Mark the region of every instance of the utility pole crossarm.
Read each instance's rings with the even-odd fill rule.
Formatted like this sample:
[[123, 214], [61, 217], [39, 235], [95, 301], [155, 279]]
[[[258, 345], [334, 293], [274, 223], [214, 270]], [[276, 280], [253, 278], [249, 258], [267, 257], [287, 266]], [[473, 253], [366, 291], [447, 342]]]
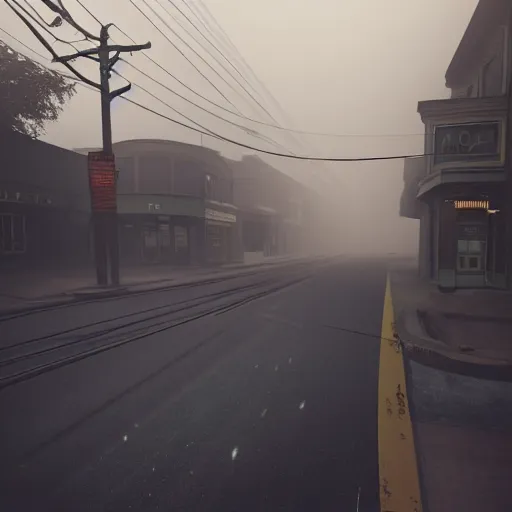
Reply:
[[111, 101], [116, 97], [123, 94], [131, 89], [131, 83], [128, 83], [128, 84], [116, 90], [110, 92], [110, 101]]
[[[44, 21], [34, 9], [39, 18], [34, 17], [16, 0], [3, 0], [8, 5], [52, 56], [54, 62], [62, 64], [82, 82], [101, 92], [101, 114], [103, 147], [99, 157], [111, 166], [114, 174], [109, 191], [115, 197], [108, 206], [95, 204], [92, 209], [92, 218], [94, 229], [94, 240], [97, 283], [103, 286], [108, 284], [108, 267], [109, 263], [111, 285], [118, 286], [120, 281], [119, 272], [118, 223], [116, 200], [115, 158], [112, 140], [111, 105], [113, 99], [132, 89], [130, 83], [111, 92], [109, 81], [112, 72], [117, 73], [113, 68], [120, 59], [121, 53], [130, 53], [151, 48], [151, 43], [126, 45], [109, 45], [109, 36], [108, 31], [112, 23], [101, 26], [100, 35], [96, 36], [83, 28], [75, 21], [64, 6], [63, 0], [41, 0], [45, 5], [58, 16], [51, 24], [39, 23], [38, 18]], [[75, 54], [59, 56], [51, 45], [22, 13], [22, 12], [57, 40], [70, 43], [57, 38], [44, 26], [56, 27], [62, 25], [62, 19], [82, 34], [86, 41], [99, 43], [96, 47], [82, 50], [77, 50]], [[73, 67], [70, 62], [82, 57], [99, 63], [100, 82], [96, 83], [87, 78]], [[95, 190], [90, 181], [91, 193]]]
[[109, 45], [104, 48], [110, 52], [131, 52], [138, 51], [151, 48], [151, 44], [152, 43], [148, 42], [144, 44], [134, 45]]
[[54, 57], [53, 61], [56, 62], [64, 63], [75, 59], [79, 57], [86, 57], [99, 54], [99, 48], [92, 48], [90, 49], [82, 50], [70, 55], [67, 55]]

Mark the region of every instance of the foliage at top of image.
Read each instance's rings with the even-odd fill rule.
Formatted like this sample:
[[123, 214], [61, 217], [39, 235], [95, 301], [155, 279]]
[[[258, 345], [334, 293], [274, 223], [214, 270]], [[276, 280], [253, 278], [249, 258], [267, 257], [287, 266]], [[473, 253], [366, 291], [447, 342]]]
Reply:
[[0, 129], [14, 130], [32, 137], [36, 137], [44, 133], [45, 122], [57, 120], [66, 101], [70, 99], [75, 93], [75, 84], [68, 81], [60, 75], [21, 55], [0, 39]]

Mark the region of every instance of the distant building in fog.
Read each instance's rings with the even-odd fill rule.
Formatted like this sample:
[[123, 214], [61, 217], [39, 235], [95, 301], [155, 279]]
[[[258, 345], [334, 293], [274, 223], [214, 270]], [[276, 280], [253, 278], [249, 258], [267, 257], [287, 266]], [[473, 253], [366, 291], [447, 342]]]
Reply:
[[305, 214], [306, 200], [309, 190], [301, 184], [268, 164], [256, 156], [246, 156], [240, 161], [228, 160], [229, 166], [233, 169], [234, 191], [234, 202], [238, 209], [241, 246], [240, 250], [246, 260], [261, 260], [265, 257], [288, 254], [302, 253], [305, 224]]
[[[182, 264], [222, 263], [236, 260], [238, 211], [233, 204], [233, 187], [232, 170], [216, 151], [202, 147], [166, 140], [140, 139], [117, 142], [113, 145], [119, 175], [117, 187], [118, 191], [119, 237], [121, 260], [127, 263], [159, 263]], [[96, 148], [83, 148], [75, 150], [86, 154]]]

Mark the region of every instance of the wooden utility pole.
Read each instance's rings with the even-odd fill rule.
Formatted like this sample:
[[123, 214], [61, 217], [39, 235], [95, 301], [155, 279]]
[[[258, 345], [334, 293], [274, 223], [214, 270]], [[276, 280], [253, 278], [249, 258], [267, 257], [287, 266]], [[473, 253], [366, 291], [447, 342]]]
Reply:
[[[108, 30], [113, 24], [102, 25], [99, 36], [89, 32], [76, 23], [64, 6], [62, 0], [41, 0], [45, 5], [58, 16], [50, 26], [57, 27], [62, 26], [62, 19], [82, 34], [87, 41], [97, 41], [99, 46], [77, 52], [71, 55], [59, 56], [53, 48], [27, 18], [7, 0], [4, 0], [8, 5], [51, 54], [54, 62], [59, 62], [71, 71], [82, 82], [97, 89], [101, 94], [102, 138], [103, 142], [102, 155], [95, 155], [97, 161], [104, 157], [104, 166], [103, 173], [110, 171], [113, 175], [111, 180], [95, 180], [100, 185], [113, 187], [113, 200], [99, 208], [99, 202], [94, 200], [95, 191], [91, 185], [92, 207], [92, 221], [94, 232], [95, 258], [97, 283], [104, 286], [108, 284], [108, 261], [110, 265], [110, 283], [116, 287], [120, 282], [118, 236], [118, 226], [116, 196], [116, 177], [113, 156], [111, 117], [111, 103], [113, 99], [131, 89], [131, 83], [111, 92], [109, 83], [113, 66], [120, 60], [121, 53], [132, 52], [150, 48], [151, 42], [139, 45], [108, 45], [109, 37]], [[88, 79], [73, 67], [70, 63], [80, 57], [89, 59], [99, 63], [100, 73], [100, 83]], [[115, 53], [111, 58], [110, 53]]]

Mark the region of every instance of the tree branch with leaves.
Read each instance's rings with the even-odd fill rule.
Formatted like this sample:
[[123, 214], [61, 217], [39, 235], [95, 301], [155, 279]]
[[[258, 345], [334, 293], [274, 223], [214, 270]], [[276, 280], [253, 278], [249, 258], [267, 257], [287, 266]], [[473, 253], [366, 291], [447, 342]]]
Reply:
[[0, 129], [17, 131], [35, 138], [43, 133], [45, 124], [50, 121], [56, 121], [63, 110], [64, 105], [75, 93], [75, 84], [67, 80], [60, 75], [21, 55], [0, 39]]

